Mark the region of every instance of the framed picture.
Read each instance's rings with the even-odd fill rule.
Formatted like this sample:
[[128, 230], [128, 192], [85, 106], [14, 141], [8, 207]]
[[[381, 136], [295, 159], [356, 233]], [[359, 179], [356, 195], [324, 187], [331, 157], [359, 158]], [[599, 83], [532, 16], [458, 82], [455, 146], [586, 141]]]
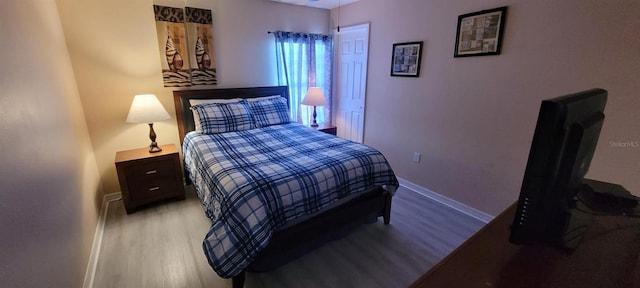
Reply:
[[458, 18], [455, 50], [454, 57], [494, 55], [500, 54], [507, 9], [506, 6], [489, 10], [485, 10], [477, 12], [461, 15]]
[[153, 5], [156, 23], [156, 29], [163, 77], [164, 87], [191, 87], [190, 68], [188, 57], [187, 42], [184, 20], [184, 10], [181, 8], [177, 8]]
[[188, 53], [191, 66], [191, 81], [192, 85], [217, 85], [216, 64], [214, 55], [213, 36], [213, 16], [211, 10], [202, 9], [190, 7], [185, 7], [187, 37], [188, 47], [192, 47]]
[[423, 41], [419, 41], [417, 42], [410, 42], [393, 44], [391, 71], [391, 76], [419, 77], [420, 67], [422, 52]]

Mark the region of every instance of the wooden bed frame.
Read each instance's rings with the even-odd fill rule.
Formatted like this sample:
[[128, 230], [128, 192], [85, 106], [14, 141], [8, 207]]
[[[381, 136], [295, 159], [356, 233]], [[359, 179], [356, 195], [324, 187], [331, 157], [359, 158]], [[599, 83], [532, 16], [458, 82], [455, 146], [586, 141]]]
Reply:
[[[392, 196], [381, 187], [374, 187], [356, 198], [338, 206], [334, 207], [306, 220], [275, 232], [266, 248], [260, 252], [247, 268], [232, 279], [232, 287], [243, 287], [245, 278], [245, 272], [265, 272], [281, 266], [313, 249], [318, 247], [325, 243], [345, 235], [354, 228], [373, 219], [382, 216], [385, 224], [389, 224], [390, 218], [391, 200]], [[221, 99], [266, 97], [276, 95], [281, 95], [289, 100], [288, 90], [286, 86], [273, 86], [271, 87], [231, 88], [221, 89], [185, 90], [174, 91], [174, 101], [181, 145], [186, 133], [195, 129], [193, 115], [190, 109], [189, 99]], [[188, 175], [185, 173], [187, 184], [190, 183]]]

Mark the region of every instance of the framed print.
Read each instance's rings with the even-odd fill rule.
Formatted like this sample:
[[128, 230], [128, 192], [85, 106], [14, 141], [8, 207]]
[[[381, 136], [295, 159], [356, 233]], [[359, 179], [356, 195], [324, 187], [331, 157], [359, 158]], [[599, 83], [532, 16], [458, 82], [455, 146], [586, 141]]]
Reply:
[[500, 54], [507, 9], [506, 6], [489, 10], [485, 10], [477, 12], [461, 15], [458, 17], [456, 41], [454, 57], [496, 55]]
[[186, 21], [187, 39], [190, 49], [188, 53], [191, 66], [190, 74], [192, 85], [217, 85], [216, 63], [214, 55], [213, 28], [213, 16], [211, 10], [202, 9], [190, 7], [185, 7]]
[[191, 86], [190, 69], [189, 62], [187, 58], [187, 45], [184, 21], [184, 10], [181, 8], [177, 8], [153, 5], [156, 23], [156, 29], [161, 62], [164, 87], [186, 87]]
[[418, 42], [410, 42], [393, 44], [391, 71], [391, 76], [419, 77], [423, 40]]

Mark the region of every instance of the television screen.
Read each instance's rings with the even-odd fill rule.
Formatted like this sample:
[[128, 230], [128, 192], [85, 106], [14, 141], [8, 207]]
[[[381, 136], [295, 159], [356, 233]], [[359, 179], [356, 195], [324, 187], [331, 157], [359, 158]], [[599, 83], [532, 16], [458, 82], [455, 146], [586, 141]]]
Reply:
[[589, 225], [591, 218], [589, 214], [576, 209], [577, 194], [586, 182], [584, 178], [589, 168], [598, 140], [604, 117], [604, 110], [607, 98], [607, 91], [599, 88], [542, 101], [532, 142], [514, 219], [511, 229], [510, 242], [517, 244], [529, 244], [542, 243], [571, 248], [575, 248], [582, 235]]

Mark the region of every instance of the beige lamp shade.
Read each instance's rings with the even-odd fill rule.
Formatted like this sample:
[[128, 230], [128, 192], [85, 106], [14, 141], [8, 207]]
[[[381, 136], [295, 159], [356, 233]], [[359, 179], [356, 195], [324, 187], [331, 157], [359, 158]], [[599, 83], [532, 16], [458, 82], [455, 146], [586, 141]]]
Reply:
[[324, 95], [321, 88], [319, 87], [309, 87], [308, 91], [301, 104], [311, 106], [324, 106], [326, 103]]
[[301, 104], [311, 106], [313, 106], [313, 121], [311, 125], [313, 127], [317, 127], [319, 126], [316, 120], [317, 116], [316, 110], [316, 106], [324, 106], [326, 103], [321, 87], [310, 87]]
[[144, 94], [140, 95], [136, 95], [133, 100], [129, 112], [126, 122], [131, 123], [152, 123], [158, 121], [166, 120], [171, 118], [166, 110], [154, 94]]
[[153, 122], [170, 119], [170, 116], [154, 94], [143, 94], [141, 95], [136, 95], [133, 99], [126, 122], [131, 123], [148, 123], [150, 129], [149, 136], [151, 142], [149, 152], [154, 153], [162, 151], [162, 149], [157, 145], [156, 138], [156, 134], [153, 128]]

